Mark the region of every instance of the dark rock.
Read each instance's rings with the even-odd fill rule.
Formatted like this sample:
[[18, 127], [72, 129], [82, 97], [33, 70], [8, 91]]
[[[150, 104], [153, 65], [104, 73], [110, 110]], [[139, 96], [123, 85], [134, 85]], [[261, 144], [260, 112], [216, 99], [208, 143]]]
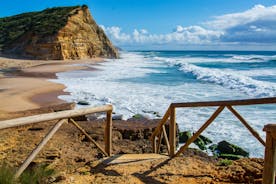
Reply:
[[179, 135], [179, 143], [185, 143], [188, 139], [192, 137], [192, 135], [191, 131], [183, 131], [185, 132], [180, 132]]
[[72, 119], [76, 121], [87, 121], [87, 117], [85, 115], [81, 116], [73, 117]]
[[63, 180], [66, 180], [66, 177], [62, 175], [58, 176], [57, 176], [55, 180], [55, 182], [59, 182]]
[[216, 149], [217, 151], [217, 147], [218, 145], [217, 144], [213, 144], [209, 146], [208, 149], [212, 151], [214, 155], [215, 154], [216, 155], [217, 154]]
[[90, 105], [90, 103], [86, 101], [82, 100], [80, 101], [78, 101], [77, 104], [80, 105]]
[[205, 150], [208, 148], [206, 146], [211, 143], [213, 142], [208, 138], [202, 135], [200, 135], [194, 142], [201, 150]]
[[242, 158], [244, 157], [240, 155], [228, 154], [221, 154], [217, 157], [230, 160], [237, 160], [241, 158]]
[[228, 154], [235, 155], [239, 155], [245, 157], [249, 157], [249, 153], [243, 149], [238, 146], [237, 146], [226, 141], [222, 141], [218, 143], [217, 150], [219, 151], [219, 155]]
[[112, 120], [123, 120], [123, 115], [119, 114], [117, 115], [112, 115]]
[[27, 130], [32, 131], [40, 131], [44, 129], [41, 127], [32, 127]]
[[85, 162], [86, 161], [85, 158], [77, 157], [73, 160], [76, 162]]
[[199, 137], [207, 146], [207, 144], [211, 144], [212, 142], [208, 137], [201, 135]]
[[148, 118], [140, 114], [136, 114], [132, 116], [133, 117], [127, 120], [136, 119], [148, 119]]

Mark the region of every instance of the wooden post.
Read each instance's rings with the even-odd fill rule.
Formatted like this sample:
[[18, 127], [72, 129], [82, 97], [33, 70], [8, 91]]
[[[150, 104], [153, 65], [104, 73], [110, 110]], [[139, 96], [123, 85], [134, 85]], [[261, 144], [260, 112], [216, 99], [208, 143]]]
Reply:
[[107, 111], [106, 116], [106, 120], [105, 133], [104, 137], [105, 143], [105, 150], [110, 157], [112, 153], [111, 154], [112, 146], [112, 111]]
[[165, 142], [167, 146], [168, 154], [170, 153], [170, 147], [169, 142], [166, 131], [165, 127], [163, 124], [162, 128], [164, 136]]
[[265, 132], [266, 130], [266, 141], [265, 154], [264, 163], [263, 180], [263, 184], [273, 184], [275, 183], [275, 179], [276, 155], [276, 126], [272, 127], [270, 125], [266, 125], [264, 129]]
[[157, 150], [156, 153], [159, 154], [160, 152], [161, 142], [163, 138], [163, 131], [161, 131], [158, 137], [157, 149], [155, 150]]
[[101, 147], [86, 131], [78, 124], [71, 118], [70, 117], [70, 122], [85, 135], [98, 149], [106, 156], [108, 156], [108, 153], [102, 148]]
[[171, 107], [170, 110], [171, 114], [170, 112], [170, 116], [169, 133], [169, 139], [170, 147], [170, 151], [169, 155], [171, 158], [174, 157], [176, 148], [176, 127], [175, 116], [176, 116], [175, 112], [175, 108], [173, 107]]
[[156, 152], [157, 148], [156, 141], [156, 137], [155, 135], [152, 139], [152, 145], [153, 153], [156, 153], [157, 151]]
[[186, 150], [190, 144], [194, 142], [203, 131], [212, 123], [219, 114], [223, 111], [224, 107], [225, 106], [220, 106], [212, 115], [203, 125], [191, 138], [187, 140], [187, 141], [179, 150], [176, 154], [175, 156], [178, 156]]
[[68, 121], [65, 119], [58, 121], [51, 129], [42, 140], [38, 145], [27, 158], [19, 168], [16, 173], [14, 177], [17, 178], [21, 175], [23, 171], [24, 171], [37, 155], [45, 145], [53, 136], [56, 132], [62, 125], [64, 123]]
[[227, 107], [241, 122], [250, 132], [259, 142], [265, 146], [265, 142], [264, 141], [260, 136], [246, 121], [232, 106], [227, 106]]

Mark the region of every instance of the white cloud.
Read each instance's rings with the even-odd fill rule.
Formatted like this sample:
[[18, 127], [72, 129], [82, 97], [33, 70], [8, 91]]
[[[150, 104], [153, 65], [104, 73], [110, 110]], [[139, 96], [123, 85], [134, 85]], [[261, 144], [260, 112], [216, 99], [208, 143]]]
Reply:
[[202, 26], [195, 25], [189, 26], [176, 25], [172, 32], [157, 34], [151, 33], [145, 29], [134, 29], [131, 34], [123, 32], [121, 28], [117, 26], [107, 27], [101, 26], [106, 33], [116, 45], [120, 46], [123, 45], [185, 45], [210, 45], [210, 46], [226, 44], [232, 45], [249, 44], [269, 44], [273, 43], [275, 46], [276, 40], [276, 5], [274, 6], [266, 7], [262, 5], [255, 5], [254, 7], [243, 12], [222, 15], [214, 17], [213, 20], [203, 23]]
[[215, 20], [210, 21], [205, 24], [209, 26], [212, 28], [219, 29], [223, 30], [242, 25], [245, 25], [251, 22], [262, 21], [276, 21], [276, 5], [268, 7], [266, 7], [262, 5], [255, 5], [254, 7], [246, 11], [237, 13], [227, 14], [215, 17]]

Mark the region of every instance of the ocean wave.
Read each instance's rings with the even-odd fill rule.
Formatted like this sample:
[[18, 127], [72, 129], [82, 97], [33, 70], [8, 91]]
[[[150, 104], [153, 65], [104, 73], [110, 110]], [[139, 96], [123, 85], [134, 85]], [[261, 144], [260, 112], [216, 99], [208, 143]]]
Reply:
[[229, 70], [211, 69], [197, 66], [191, 63], [183, 62], [183, 60], [169, 58], [167, 59], [163, 58], [162, 60], [168, 64], [172, 66], [172, 65], [177, 67], [183, 72], [192, 74], [196, 79], [202, 81], [216, 84], [232, 89], [238, 90], [250, 96], [257, 97], [261, 97], [276, 96], [276, 87], [275, 83], [268, 82], [264, 81], [259, 81], [251, 78], [251, 77], [240, 74], [233, 70]]
[[160, 61], [164, 61], [169, 59], [182, 61], [183, 62], [194, 63], [213, 62], [232, 63], [254, 63], [267, 62], [276, 61], [276, 55], [272, 56], [251, 55], [246, 56], [240, 55], [221, 55], [223, 56], [213, 57], [193, 57], [189, 56], [181, 57], [168, 58], [164, 57], [159, 57], [157, 56], [153, 57], [153, 60]]

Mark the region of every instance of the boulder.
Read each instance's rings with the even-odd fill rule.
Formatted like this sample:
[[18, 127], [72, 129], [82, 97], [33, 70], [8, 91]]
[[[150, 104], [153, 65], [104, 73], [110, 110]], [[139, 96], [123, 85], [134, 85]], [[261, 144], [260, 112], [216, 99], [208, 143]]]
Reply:
[[183, 131], [185, 132], [180, 132], [179, 135], [179, 143], [185, 143], [188, 139], [192, 137], [192, 135], [191, 131]]
[[123, 115], [121, 114], [114, 114], [116, 115], [112, 115], [112, 120], [123, 120]]
[[234, 155], [238, 155], [244, 157], [249, 157], [249, 153], [240, 147], [236, 145], [230, 143], [224, 140], [224, 141], [219, 142], [217, 148], [217, 150], [220, 156], [223, 155], [227, 154]]
[[86, 101], [82, 100], [80, 101], [78, 101], [77, 104], [80, 105], [90, 105], [90, 103]]

